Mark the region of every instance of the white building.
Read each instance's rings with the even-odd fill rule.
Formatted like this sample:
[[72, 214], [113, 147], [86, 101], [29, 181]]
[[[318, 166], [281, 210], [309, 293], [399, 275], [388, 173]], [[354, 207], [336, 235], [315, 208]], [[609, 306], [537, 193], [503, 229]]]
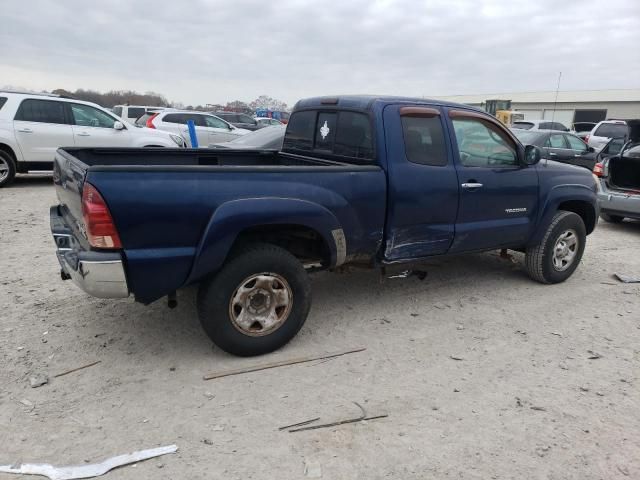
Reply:
[[456, 95], [436, 98], [475, 106], [483, 108], [487, 99], [512, 100], [512, 109], [524, 113], [525, 119], [549, 119], [553, 118], [569, 127], [573, 122], [596, 122], [607, 119], [640, 119], [640, 89], [615, 89], [607, 90], [558, 91], [557, 100], [555, 91], [505, 93], [492, 93], [477, 95]]

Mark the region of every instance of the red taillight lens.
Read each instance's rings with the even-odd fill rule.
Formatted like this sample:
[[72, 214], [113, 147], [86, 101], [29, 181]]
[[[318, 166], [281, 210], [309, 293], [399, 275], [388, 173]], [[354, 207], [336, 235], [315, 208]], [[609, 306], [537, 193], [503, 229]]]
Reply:
[[153, 119], [159, 115], [159, 113], [153, 113], [146, 121], [146, 127], [149, 128], [155, 129], [156, 128], [155, 126], [152, 122]]
[[117, 249], [122, 247], [121, 242], [110, 212], [103, 198], [94, 186], [89, 183], [85, 183], [83, 188], [82, 197], [82, 211], [87, 238], [92, 247], [106, 249]]
[[586, 135], [584, 140], [587, 144], [588, 143], [590, 136], [591, 135]]
[[597, 176], [598, 177], [602, 177], [603, 175], [604, 166], [602, 162], [597, 162], [599, 163], [596, 163], [593, 169], [593, 174]]

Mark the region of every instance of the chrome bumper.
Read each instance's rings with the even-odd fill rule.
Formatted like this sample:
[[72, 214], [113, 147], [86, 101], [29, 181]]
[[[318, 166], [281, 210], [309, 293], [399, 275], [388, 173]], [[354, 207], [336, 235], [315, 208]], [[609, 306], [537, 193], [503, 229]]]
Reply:
[[82, 249], [80, 244], [66, 224], [58, 211], [58, 207], [54, 206], [50, 211], [51, 228], [57, 248], [56, 254], [61, 267], [61, 275], [63, 279], [71, 279], [77, 286], [90, 295], [100, 298], [123, 298], [129, 296], [129, 292], [122, 258], [120, 252], [96, 252]]

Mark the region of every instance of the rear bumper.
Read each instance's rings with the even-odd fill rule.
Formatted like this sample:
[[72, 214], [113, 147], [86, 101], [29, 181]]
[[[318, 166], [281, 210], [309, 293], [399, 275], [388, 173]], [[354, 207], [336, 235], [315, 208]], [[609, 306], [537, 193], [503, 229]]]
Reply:
[[606, 184], [605, 179], [600, 179], [600, 187], [598, 193], [598, 202], [602, 213], [632, 218], [640, 219], [640, 195], [627, 193], [623, 191], [610, 189]]
[[119, 252], [97, 252], [83, 249], [80, 243], [59, 212], [57, 205], [50, 208], [50, 224], [52, 233], [57, 249], [56, 254], [61, 267], [61, 275], [63, 279], [71, 279], [77, 286], [90, 295], [101, 298], [123, 298], [129, 296], [129, 292], [122, 257]]

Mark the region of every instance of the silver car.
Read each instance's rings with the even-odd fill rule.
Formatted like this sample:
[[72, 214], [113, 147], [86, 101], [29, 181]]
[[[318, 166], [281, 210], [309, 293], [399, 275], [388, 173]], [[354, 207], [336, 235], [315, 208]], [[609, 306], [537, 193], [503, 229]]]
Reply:
[[628, 127], [628, 134], [623, 138], [613, 138], [605, 145], [599, 154], [599, 160], [596, 164], [593, 171], [596, 176], [600, 177], [598, 199], [602, 219], [607, 221], [617, 223], [626, 218], [640, 219], [640, 120], [627, 121]]

